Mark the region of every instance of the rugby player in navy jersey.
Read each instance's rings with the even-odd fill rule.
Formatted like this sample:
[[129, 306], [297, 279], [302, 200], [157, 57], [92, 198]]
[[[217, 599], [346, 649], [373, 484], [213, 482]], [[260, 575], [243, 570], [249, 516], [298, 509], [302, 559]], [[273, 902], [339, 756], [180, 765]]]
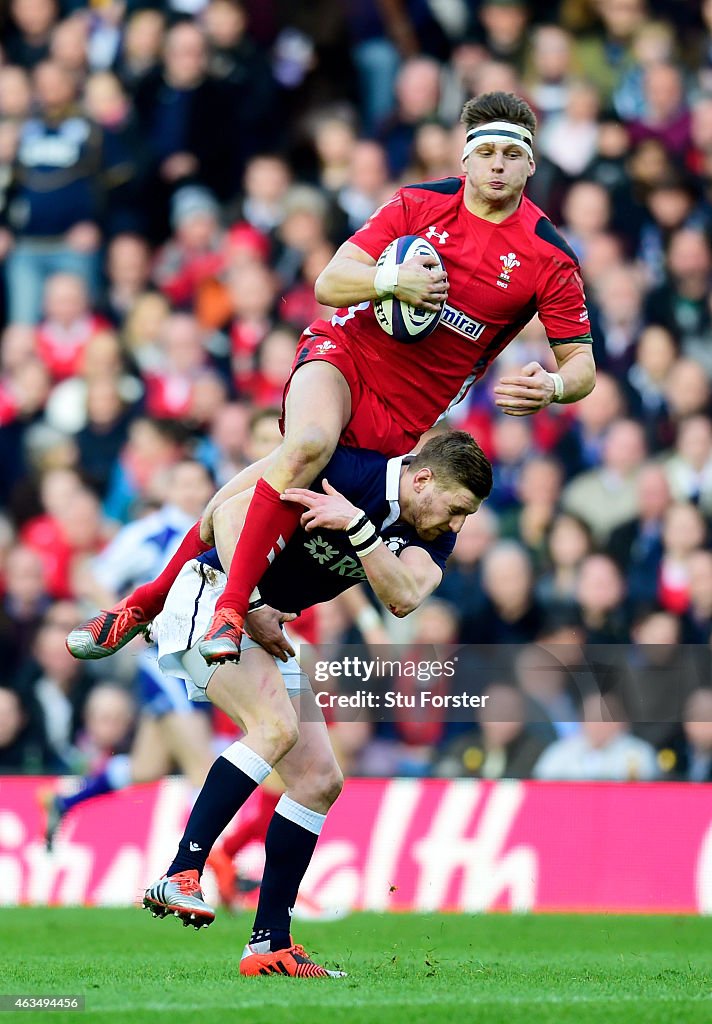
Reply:
[[[225, 575], [216, 550], [186, 564], [171, 588], [163, 611], [152, 624], [159, 651], [159, 665], [167, 672], [184, 678], [191, 699], [210, 700], [241, 725], [245, 734], [217, 758], [195, 803], [175, 857], [165, 875], [146, 890], [143, 904], [159, 917], [174, 914], [196, 927], [211, 923], [216, 913], [204, 900], [199, 879], [214, 842], [251, 793], [276, 768], [287, 789], [274, 811], [265, 840], [266, 863], [253, 930], [239, 965], [243, 975], [279, 973], [299, 977], [342, 976], [315, 963], [290, 936], [290, 914], [327, 813], [342, 788], [343, 779], [330, 744], [324, 720], [308, 682], [284, 639], [280, 660], [256, 642], [262, 632], [259, 616], [295, 612], [332, 598], [365, 578], [383, 604], [400, 617], [412, 612], [438, 586], [447, 559], [464, 522], [490, 493], [493, 470], [476, 441], [467, 433], [458, 431], [434, 437], [415, 455], [389, 459], [374, 452], [339, 447], [313, 489], [287, 489], [282, 500], [299, 504], [300, 525], [287, 545], [262, 576], [254, 600], [272, 607], [253, 611], [239, 664], [207, 665], [197, 647], [224, 586]], [[241, 514], [244, 518], [251, 492], [244, 492]]]
[[[315, 283], [318, 301], [338, 308], [332, 319], [312, 322], [300, 340], [284, 399], [284, 440], [274, 454], [235, 480], [235, 491], [256, 485], [224, 590], [200, 649], [208, 663], [239, 659], [242, 631], [251, 591], [297, 527], [299, 519], [292, 505], [279, 499], [287, 487], [307, 485], [324, 467], [339, 443], [392, 456], [413, 449], [421, 436], [483, 376], [491, 362], [537, 313], [551, 343], [556, 373], [532, 361], [494, 387], [497, 405], [508, 415], [530, 415], [554, 402], [574, 403], [588, 394], [596, 383], [589, 322], [577, 257], [543, 212], [523, 194], [534, 169], [535, 116], [524, 99], [497, 91], [466, 102], [461, 117], [467, 131], [460, 176], [404, 186], [339, 249]], [[69, 635], [68, 645], [77, 658], [95, 658], [114, 651], [159, 612], [169, 588], [185, 561], [207, 547], [213, 509], [232, 492], [230, 483], [218, 495], [201, 524], [195, 524], [173, 560], [156, 580], [139, 588], [115, 608], [101, 612]], [[444, 310], [433, 334], [413, 345], [403, 345], [379, 328], [372, 301], [390, 295], [425, 310]], [[411, 233], [428, 239], [440, 253], [445, 270], [433, 266], [432, 257], [415, 257], [399, 267], [392, 281], [376, 261], [391, 240]]]

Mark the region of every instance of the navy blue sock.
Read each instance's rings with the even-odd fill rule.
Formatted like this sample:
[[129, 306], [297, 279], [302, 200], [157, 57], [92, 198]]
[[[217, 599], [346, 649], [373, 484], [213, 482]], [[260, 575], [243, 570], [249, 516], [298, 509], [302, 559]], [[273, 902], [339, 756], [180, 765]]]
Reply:
[[77, 792], [69, 796], [58, 796], [57, 801], [60, 811], [64, 814], [80, 803], [113, 791], [115, 787], [110, 783], [106, 770], [83, 779]]
[[130, 756], [125, 754], [113, 755], [106, 763], [102, 771], [82, 779], [78, 791], [70, 796], [57, 796], [56, 801], [60, 811], [63, 815], [79, 804], [110, 792], [120, 790], [130, 785], [132, 778], [132, 769]]
[[215, 761], [195, 802], [175, 858], [167, 872], [169, 876], [186, 870], [195, 869], [201, 874], [212, 847], [222, 831], [259, 784], [222, 754]]
[[266, 835], [265, 846], [266, 860], [256, 915], [250, 942], [254, 943], [269, 940], [271, 952], [290, 946], [290, 925], [291, 915], [303, 877], [311, 860], [319, 835], [281, 814], [278, 808], [273, 815]]

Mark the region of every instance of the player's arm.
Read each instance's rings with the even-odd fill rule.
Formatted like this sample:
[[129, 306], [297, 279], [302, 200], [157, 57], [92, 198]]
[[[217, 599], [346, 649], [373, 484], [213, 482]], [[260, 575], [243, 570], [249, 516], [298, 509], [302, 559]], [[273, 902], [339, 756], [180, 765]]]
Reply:
[[377, 280], [376, 260], [353, 242], [347, 240], [339, 249], [318, 278], [315, 285], [315, 296], [320, 303], [340, 308], [392, 294], [397, 298], [420, 308], [436, 311], [447, 296], [447, 277], [432, 257], [416, 256], [399, 266], [396, 283]]
[[497, 405], [507, 414], [518, 416], [530, 415], [554, 402], [573, 403], [586, 396], [595, 387], [595, 366], [583, 282], [575, 255], [547, 220], [543, 217], [537, 229], [546, 243], [546, 250], [537, 264], [536, 289], [538, 315], [545, 329], [556, 360], [557, 370], [552, 375], [537, 362], [528, 363], [517, 376], [502, 378], [494, 390]]
[[[441, 583], [442, 571], [425, 549], [415, 546], [407, 548], [399, 558], [384, 545], [362, 511], [334, 488], [324, 479], [322, 483], [325, 493], [321, 494], [302, 488], [289, 488], [282, 496], [283, 500], [293, 501], [304, 505], [306, 509], [301, 518], [301, 525], [308, 532], [318, 528], [346, 531], [369, 581], [379, 599], [397, 616], [402, 617], [413, 611]], [[360, 525], [363, 519], [368, 525]]]
[[396, 616], [404, 617], [416, 609], [435, 590], [442, 580], [442, 572], [424, 548], [417, 546], [411, 546], [405, 549], [398, 558], [385, 544], [381, 543], [370, 553], [360, 558], [368, 579], [374, 591], [383, 604]]
[[530, 415], [554, 402], [567, 404], [579, 401], [594, 389], [596, 372], [590, 340], [583, 338], [569, 340], [552, 346], [557, 366], [556, 374], [550, 373], [537, 362], [532, 362], [523, 367], [519, 375], [501, 378], [494, 390], [496, 405], [509, 415], [518, 416]]

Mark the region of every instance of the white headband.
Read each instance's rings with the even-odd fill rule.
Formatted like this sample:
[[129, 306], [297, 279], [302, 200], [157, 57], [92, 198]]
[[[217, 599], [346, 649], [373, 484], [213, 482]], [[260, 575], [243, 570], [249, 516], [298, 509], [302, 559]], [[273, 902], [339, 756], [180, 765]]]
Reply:
[[495, 121], [473, 127], [467, 133], [462, 159], [466, 159], [473, 150], [483, 143], [495, 143], [516, 145], [524, 150], [530, 159], [533, 159], [532, 140], [532, 133], [523, 126], [504, 121]]

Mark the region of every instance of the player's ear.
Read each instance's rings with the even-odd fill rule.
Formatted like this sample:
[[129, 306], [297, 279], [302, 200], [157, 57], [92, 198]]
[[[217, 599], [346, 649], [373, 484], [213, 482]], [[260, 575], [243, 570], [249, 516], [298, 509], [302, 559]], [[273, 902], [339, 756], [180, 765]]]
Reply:
[[418, 494], [432, 479], [433, 477], [432, 471], [425, 466], [416, 473], [413, 480], [414, 488]]
[[532, 157], [529, 160], [529, 168], [528, 175], [529, 177], [533, 176], [536, 170], [536, 164]]

